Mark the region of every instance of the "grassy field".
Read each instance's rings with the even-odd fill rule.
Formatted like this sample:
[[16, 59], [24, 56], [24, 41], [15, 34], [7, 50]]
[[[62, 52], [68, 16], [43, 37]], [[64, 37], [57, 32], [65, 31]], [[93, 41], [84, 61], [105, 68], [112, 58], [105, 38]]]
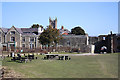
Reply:
[[55, 60], [42, 60], [42, 57], [44, 56], [38, 55], [38, 59], [31, 62], [25, 63], [12, 62], [11, 63], [10, 58], [5, 58], [3, 61], [3, 66], [7, 66], [7, 68], [8, 68], [15, 71], [17, 73], [22, 74], [22, 77], [27, 78], [117, 78], [118, 76], [118, 54], [107, 54], [103, 55], [89, 56], [71, 56], [71, 60], [67, 61]]

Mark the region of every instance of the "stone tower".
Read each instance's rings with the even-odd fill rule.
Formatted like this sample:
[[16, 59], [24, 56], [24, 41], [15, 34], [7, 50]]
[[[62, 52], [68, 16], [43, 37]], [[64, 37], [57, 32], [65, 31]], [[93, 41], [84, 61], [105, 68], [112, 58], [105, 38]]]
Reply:
[[58, 29], [57, 28], [57, 18], [54, 19], [56, 20], [52, 20], [50, 16], [49, 21], [49, 25], [53, 27], [52, 28]]

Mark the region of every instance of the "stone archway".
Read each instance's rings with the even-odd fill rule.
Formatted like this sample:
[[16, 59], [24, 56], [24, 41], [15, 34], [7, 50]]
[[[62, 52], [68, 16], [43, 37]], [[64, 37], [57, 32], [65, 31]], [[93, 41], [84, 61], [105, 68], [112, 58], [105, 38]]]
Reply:
[[106, 46], [102, 46], [101, 49], [102, 54], [103, 53], [107, 53], [107, 47]]

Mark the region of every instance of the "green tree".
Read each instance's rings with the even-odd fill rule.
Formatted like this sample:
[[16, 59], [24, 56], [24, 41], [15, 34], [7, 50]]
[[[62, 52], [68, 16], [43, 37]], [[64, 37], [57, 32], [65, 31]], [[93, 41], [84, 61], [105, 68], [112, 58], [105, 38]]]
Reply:
[[41, 34], [38, 39], [39, 39], [39, 42], [43, 45], [48, 45], [48, 46], [52, 45], [56, 45], [59, 41], [59, 40], [63, 38], [60, 36], [59, 30], [55, 29], [54, 29], [50, 26], [48, 26], [46, 30], [45, 29], [43, 33], [41, 33]]
[[36, 28], [41, 27], [43, 28], [43, 26], [38, 24], [34, 24], [30, 27], [32, 28]]
[[62, 39], [62, 34], [61, 36], [58, 29], [54, 29], [52, 30], [53, 42], [54, 42], [53, 45], [55, 45], [60, 42], [58, 41]]
[[80, 35], [85, 35], [85, 32], [82, 28], [78, 26], [79, 27], [76, 27], [71, 29], [71, 34]]

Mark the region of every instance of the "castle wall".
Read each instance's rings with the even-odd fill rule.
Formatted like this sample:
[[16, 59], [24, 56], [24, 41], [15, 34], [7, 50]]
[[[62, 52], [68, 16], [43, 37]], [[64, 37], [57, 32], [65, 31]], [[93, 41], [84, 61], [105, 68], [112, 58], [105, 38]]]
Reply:
[[61, 37], [64, 37], [62, 38], [64, 39], [60, 40], [59, 45], [66, 47], [77, 48], [79, 48], [81, 52], [86, 52], [87, 42], [87, 35], [65, 35]]
[[90, 35], [88, 42], [89, 40], [89, 44], [96, 44], [94, 43], [98, 42], [98, 37], [91, 37]]

